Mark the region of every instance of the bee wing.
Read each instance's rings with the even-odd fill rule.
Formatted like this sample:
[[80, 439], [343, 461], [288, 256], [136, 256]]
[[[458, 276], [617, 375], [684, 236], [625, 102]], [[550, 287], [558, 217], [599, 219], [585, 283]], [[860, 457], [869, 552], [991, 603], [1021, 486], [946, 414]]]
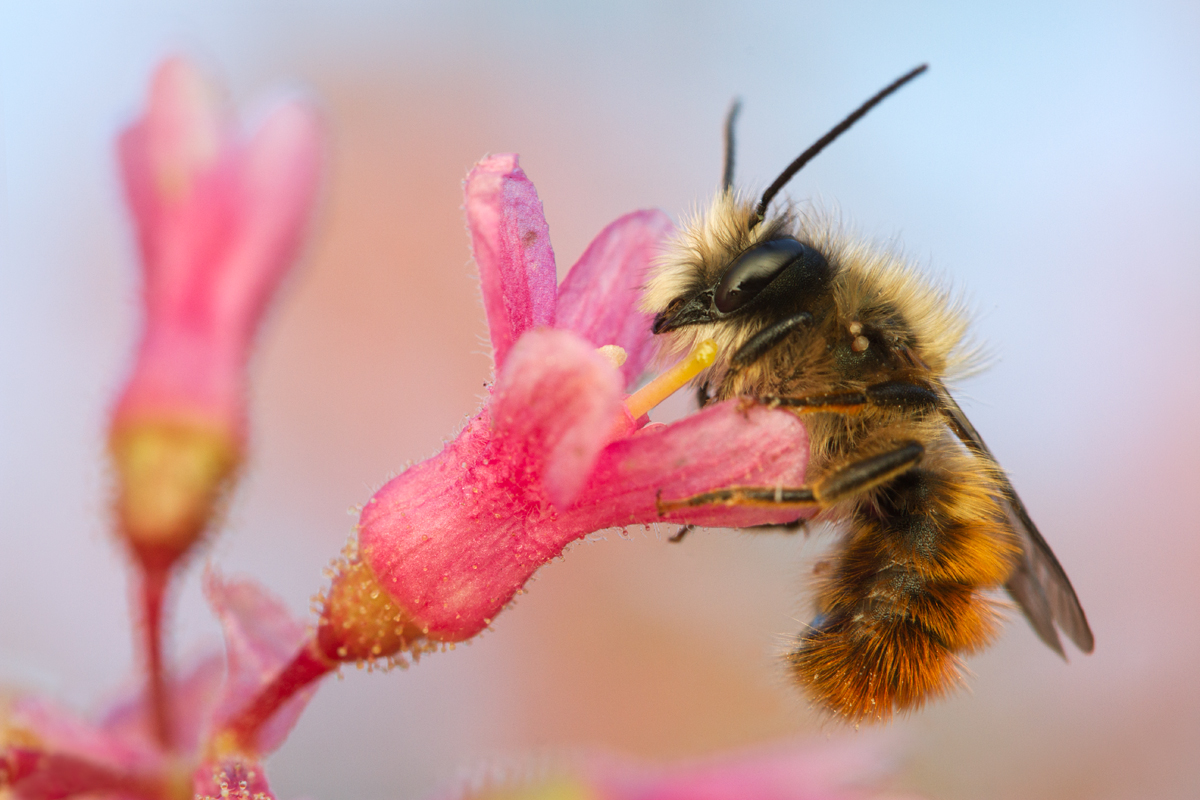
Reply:
[[941, 410], [948, 424], [964, 445], [997, 465], [1005, 493], [1010, 519], [1020, 539], [1022, 550], [1021, 558], [1005, 587], [1031, 624], [1041, 640], [1060, 655], [1066, 657], [1054, 625], [1061, 629], [1082, 652], [1091, 653], [1094, 646], [1094, 638], [1083, 610], [1069, 579], [1051, 549], [1034, 524], [1019, 497], [979, 434], [958, 405], [942, 386], [943, 406]]

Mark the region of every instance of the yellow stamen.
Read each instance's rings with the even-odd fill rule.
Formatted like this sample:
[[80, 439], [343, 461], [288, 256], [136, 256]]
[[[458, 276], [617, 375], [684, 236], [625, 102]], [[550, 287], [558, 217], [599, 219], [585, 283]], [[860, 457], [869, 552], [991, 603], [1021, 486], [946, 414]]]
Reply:
[[713, 363], [718, 351], [718, 346], [714, 340], [708, 339], [697, 344], [687, 356], [671, 368], [625, 399], [625, 405], [631, 416], [636, 420], [660, 403]]

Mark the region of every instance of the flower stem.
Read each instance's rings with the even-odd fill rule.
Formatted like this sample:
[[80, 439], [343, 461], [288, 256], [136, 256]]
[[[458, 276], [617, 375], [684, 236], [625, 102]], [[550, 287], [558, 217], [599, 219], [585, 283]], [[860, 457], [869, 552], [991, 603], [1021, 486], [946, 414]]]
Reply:
[[163, 621], [166, 589], [170, 574], [170, 567], [142, 561], [141, 602], [143, 643], [153, 734], [164, 750], [170, 750], [173, 744], [172, 725], [172, 712], [168, 690], [168, 682], [163, 654]]
[[232, 717], [213, 738], [212, 745], [220, 754], [232, 752], [256, 753], [256, 742], [260, 730], [289, 699], [306, 686], [328, 674], [337, 666], [337, 662], [329, 660], [322, 655], [314, 638], [308, 638], [292, 659], [242, 710]]

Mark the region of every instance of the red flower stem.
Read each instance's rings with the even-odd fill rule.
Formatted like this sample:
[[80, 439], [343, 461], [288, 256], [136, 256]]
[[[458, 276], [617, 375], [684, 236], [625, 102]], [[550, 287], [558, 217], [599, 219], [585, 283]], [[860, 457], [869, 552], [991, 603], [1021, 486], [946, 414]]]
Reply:
[[321, 655], [315, 638], [310, 638], [302, 646], [290, 662], [239, 712], [227, 722], [214, 739], [219, 748], [227, 747], [244, 752], [255, 752], [258, 733], [264, 724], [289, 700], [300, 690], [331, 672], [338, 664]]
[[13, 789], [16, 796], [44, 798], [50, 800], [102, 793], [106, 796], [116, 795], [157, 800], [178, 796], [170, 781], [163, 776], [128, 773], [69, 754], [49, 752], [27, 747], [10, 747], [0, 751], [0, 790]]
[[163, 749], [170, 750], [172, 746], [172, 715], [167, 687], [168, 683], [163, 655], [163, 624], [165, 595], [170, 573], [169, 567], [143, 561], [142, 565], [141, 600], [143, 642], [153, 734]]

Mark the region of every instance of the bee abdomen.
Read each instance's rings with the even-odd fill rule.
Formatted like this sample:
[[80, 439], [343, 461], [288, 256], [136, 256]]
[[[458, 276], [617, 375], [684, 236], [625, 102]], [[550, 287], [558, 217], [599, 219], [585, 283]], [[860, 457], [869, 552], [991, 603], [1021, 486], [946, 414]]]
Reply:
[[960, 680], [959, 657], [987, 645], [996, 631], [997, 610], [981, 592], [1003, 583], [1011, 569], [1016, 547], [986, 475], [953, 474], [923, 467], [901, 476], [880, 491], [874, 503], [862, 503], [854, 513], [850, 535], [835, 570], [819, 597], [820, 620], [789, 657], [794, 675], [819, 704], [850, 720], [886, 719], [896, 711], [914, 709], [954, 687]]

